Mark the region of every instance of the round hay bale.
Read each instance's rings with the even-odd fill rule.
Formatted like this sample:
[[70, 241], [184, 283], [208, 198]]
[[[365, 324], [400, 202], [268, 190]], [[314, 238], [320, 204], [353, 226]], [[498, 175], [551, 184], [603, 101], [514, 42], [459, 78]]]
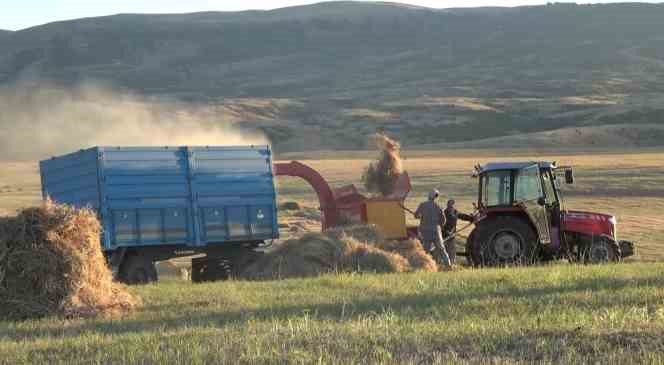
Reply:
[[0, 224], [0, 314], [3, 318], [18, 319], [41, 317], [54, 314], [74, 317], [129, 310], [140, 304], [140, 300], [129, 293], [124, 286], [113, 282], [111, 273], [101, 250], [100, 237], [101, 227], [95, 213], [88, 209], [77, 209], [47, 201], [42, 206], [23, 210], [15, 217], [3, 219]]
[[385, 251], [398, 254], [408, 260], [409, 264], [413, 271], [421, 271], [434, 272], [438, 271], [438, 265], [431, 255], [426, 252], [418, 240], [414, 239], [408, 239], [410, 240], [398, 241], [389, 241], [378, 244], [377, 247]]

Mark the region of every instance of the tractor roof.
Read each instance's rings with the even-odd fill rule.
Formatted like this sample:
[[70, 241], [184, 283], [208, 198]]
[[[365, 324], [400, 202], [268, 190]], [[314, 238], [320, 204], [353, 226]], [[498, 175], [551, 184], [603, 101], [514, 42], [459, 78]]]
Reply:
[[491, 162], [484, 165], [480, 167], [480, 172], [485, 172], [497, 170], [517, 170], [521, 169], [537, 164], [541, 168], [550, 168], [555, 169], [556, 167], [555, 162], [549, 161], [526, 161], [522, 162]]

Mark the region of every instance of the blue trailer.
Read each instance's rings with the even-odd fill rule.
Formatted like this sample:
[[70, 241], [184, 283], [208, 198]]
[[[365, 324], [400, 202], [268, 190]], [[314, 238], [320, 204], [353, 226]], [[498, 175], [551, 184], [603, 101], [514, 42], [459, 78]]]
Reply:
[[278, 238], [277, 210], [271, 150], [268, 146], [234, 146], [230, 147], [96, 147], [41, 161], [40, 168], [43, 197], [80, 207], [90, 207], [97, 212], [103, 227], [102, 245], [109, 262], [119, 279], [128, 283], [142, 283], [158, 280], [154, 262], [184, 255], [203, 253], [207, 256], [193, 260], [192, 280], [205, 280], [229, 273], [230, 267], [244, 265], [258, 254], [253, 250], [267, 241]]

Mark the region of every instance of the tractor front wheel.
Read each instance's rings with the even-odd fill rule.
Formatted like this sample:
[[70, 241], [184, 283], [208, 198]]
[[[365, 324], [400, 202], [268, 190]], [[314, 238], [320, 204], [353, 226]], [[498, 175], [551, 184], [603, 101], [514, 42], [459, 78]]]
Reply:
[[583, 253], [584, 261], [587, 264], [598, 264], [619, 261], [621, 256], [618, 248], [610, 239], [603, 237], [595, 240], [589, 244], [587, 246]]
[[498, 217], [485, 221], [478, 228], [477, 233], [473, 241], [474, 261], [477, 266], [478, 263], [484, 266], [521, 265], [527, 265], [533, 263], [535, 256], [537, 239], [534, 231], [528, 224], [518, 217]]

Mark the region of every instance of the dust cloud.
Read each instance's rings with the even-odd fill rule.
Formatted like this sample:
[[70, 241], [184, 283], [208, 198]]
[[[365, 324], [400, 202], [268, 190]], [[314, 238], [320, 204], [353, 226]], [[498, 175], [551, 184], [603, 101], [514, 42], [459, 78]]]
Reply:
[[223, 145], [268, 144], [267, 138], [259, 132], [240, 129], [237, 125], [219, 118], [218, 110], [212, 105], [194, 105], [182, 102], [136, 95], [93, 84], [86, 84], [68, 88], [38, 84], [0, 87], [0, 160], [37, 160], [97, 145], [130, 146]]

